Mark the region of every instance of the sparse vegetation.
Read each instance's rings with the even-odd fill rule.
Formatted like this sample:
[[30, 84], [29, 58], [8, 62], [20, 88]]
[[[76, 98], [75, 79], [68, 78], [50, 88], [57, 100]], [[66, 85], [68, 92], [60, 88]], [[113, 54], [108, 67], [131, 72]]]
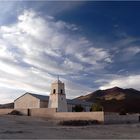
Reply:
[[120, 111], [119, 115], [126, 115], [127, 114], [125, 109], [123, 107]]
[[80, 105], [75, 105], [77, 106], [73, 107], [73, 111], [76, 112], [80, 112], [84, 111], [84, 108]]
[[14, 110], [9, 113], [7, 114], [12, 115], [22, 115], [20, 111]]
[[100, 123], [96, 120], [71, 120], [67, 121], [62, 121], [58, 124], [62, 125], [75, 126], [82, 126], [87, 125], [98, 124]]
[[123, 89], [118, 87], [113, 87], [115, 88], [112, 88], [104, 90], [98, 90], [87, 95], [80, 97], [78, 97], [78, 100], [85, 101], [89, 101], [94, 103], [98, 102], [103, 105], [104, 109], [104, 111], [109, 112], [116, 112], [120, 113], [120, 109], [123, 108], [125, 108], [126, 112], [129, 113], [139, 113], [140, 111], [140, 91], [131, 88], [127, 89]]
[[90, 111], [102, 111], [103, 109], [102, 105], [99, 103], [94, 103], [91, 107]]

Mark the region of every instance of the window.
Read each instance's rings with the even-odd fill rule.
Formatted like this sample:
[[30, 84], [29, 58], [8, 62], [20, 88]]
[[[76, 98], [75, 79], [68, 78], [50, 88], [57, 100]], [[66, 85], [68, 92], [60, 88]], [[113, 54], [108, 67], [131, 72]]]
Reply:
[[63, 91], [62, 88], [60, 92], [62, 95]]
[[53, 93], [56, 93], [56, 91], [57, 90], [53, 89]]

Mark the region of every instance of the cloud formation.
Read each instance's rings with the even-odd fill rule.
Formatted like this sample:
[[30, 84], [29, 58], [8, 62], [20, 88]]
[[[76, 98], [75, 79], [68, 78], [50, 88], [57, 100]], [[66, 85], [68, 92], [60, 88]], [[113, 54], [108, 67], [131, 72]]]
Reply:
[[[85, 36], [79, 35], [79, 27], [74, 24], [70, 24], [61, 20], [56, 20], [54, 17], [41, 14], [32, 10], [26, 10], [17, 16], [16, 22], [6, 25], [0, 26], [0, 87], [2, 92], [1, 97], [1, 102], [3, 103], [6, 101], [12, 101], [18, 96], [22, 94], [26, 91], [37, 93], [49, 94], [50, 90], [50, 86], [51, 82], [55, 80], [57, 75], [61, 75], [61, 80], [66, 83], [66, 93], [68, 98], [73, 98], [77, 96], [85, 94], [93, 91], [94, 85], [98, 85], [101, 89], [108, 88], [114, 86], [118, 86], [122, 87], [122, 83], [125, 81], [124, 87], [133, 87], [139, 89], [138, 85], [137, 83], [140, 79], [136, 79], [140, 76], [138, 75], [134, 75], [126, 77], [122, 76], [112, 75], [106, 74], [109, 65], [115, 65], [116, 58], [114, 61], [116, 53], [112, 53], [112, 50], [108, 47], [101, 47], [95, 45], [94, 40], [91, 41], [87, 38]], [[139, 47], [136, 46], [135, 48], [130, 47], [126, 49], [122, 49], [122, 54], [124, 50], [128, 56], [133, 53], [133, 56], [140, 52]], [[124, 41], [124, 44], [128, 43], [128, 41]]]
[[[55, 18], [49, 16], [43, 17], [34, 11], [29, 11], [27, 10], [23, 12], [23, 14], [19, 15], [16, 23], [5, 26], [0, 26], [0, 59], [1, 57], [0, 66], [1, 77], [0, 80], [0, 86], [11, 88], [27, 91], [49, 93], [50, 88], [49, 87], [55, 75], [67, 76], [72, 74], [76, 75], [80, 73], [85, 73], [90, 72], [95, 69], [101, 69], [107, 64], [112, 62], [111, 57], [108, 51], [102, 48], [98, 48], [93, 45], [89, 40], [82, 36], [74, 35], [78, 29], [77, 25], [67, 23], [62, 21], [55, 20]], [[80, 91], [87, 92], [92, 90], [88, 87], [78, 86], [77, 82], [72, 84], [73, 90], [73, 97], [82, 93]], [[68, 97], [71, 94], [69, 89]], [[67, 87], [68, 89], [70, 84], [68, 84]]]
[[109, 81], [108, 79], [108, 83], [101, 86], [100, 89], [104, 89], [111, 88], [117, 86], [123, 88], [131, 88], [132, 87], [136, 89], [140, 90], [139, 82], [140, 80], [140, 75], [132, 75], [130, 76], [125, 77], [127, 76], [122, 76], [118, 78], [112, 79]]
[[[100, 7], [94, 5], [94, 1], [89, 7], [89, 2], [57, 2], [57, 4], [53, 2], [20, 2], [14, 1], [16, 2], [2, 2], [1, 6], [0, 21], [0, 81], [1, 97], [0, 102], [12, 101], [26, 91], [43, 94], [49, 94], [51, 82], [56, 79], [56, 75], [60, 75], [61, 79], [66, 85], [66, 93], [68, 98], [70, 98], [93, 91], [99, 88], [107, 88], [116, 86], [140, 89], [138, 85], [139, 79], [139, 72], [140, 40], [138, 36], [139, 32], [137, 26], [128, 22], [129, 27], [122, 25], [126, 22], [124, 17], [127, 17], [133, 21], [129, 15], [135, 14], [135, 9], [126, 12], [132, 14], [122, 14], [113, 8], [111, 12], [106, 6], [101, 11]], [[135, 35], [129, 31], [130, 27], [133, 31], [137, 28]], [[112, 16], [115, 20], [112, 23]], [[107, 15], [102, 13], [108, 13], [108, 17]], [[124, 7], [122, 11], [126, 10]], [[114, 18], [114, 11], [116, 16]], [[23, 10], [24, 9], [31, 9], [29, 10]], [[85, 21], [81, 18], [84, 17]], [[117, 28], [114, 26], [119, 25]], [[119, 18], [117, 20], [117, 14]], [[136, 24], [139, 25], [137, 21]], [[92, 8], [92, 10], [88, 9]]]

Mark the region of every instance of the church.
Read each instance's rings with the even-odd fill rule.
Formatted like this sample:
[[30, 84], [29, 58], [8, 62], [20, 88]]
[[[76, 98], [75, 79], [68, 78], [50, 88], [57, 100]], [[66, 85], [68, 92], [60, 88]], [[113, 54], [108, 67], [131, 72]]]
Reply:
[[61, 80], [60, 82], [59, 77], [56, 81], [51, 84], [51, 89], [50, 96], [41, 95], [37, 94], [29, 93], [28, 92], [22, 95], [14, 101], [14, 108], [17, 109], [23, 109], [40, 108], [56, 108], [57, 112], [72, 112], [74, 111], [74, 107], [78, 105], [82, 106], [84, 112], [89, 112], [91, 107], [92, 103], [78, 100], [79, 99], [66, 99], [65, 89], [65, 85]]

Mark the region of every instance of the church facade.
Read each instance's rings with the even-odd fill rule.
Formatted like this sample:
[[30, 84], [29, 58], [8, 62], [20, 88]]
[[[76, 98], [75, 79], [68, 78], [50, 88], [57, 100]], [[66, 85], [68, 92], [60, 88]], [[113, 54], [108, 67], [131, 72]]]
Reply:
[[24, 94], [18, 98], [14, 101], [14, 108], [17, 109], [22, 109], [39, 108], [56, 108], [57, 110], [57, 112], [73, 112], [76, 105], [78, 105], [82, 106], [84, 110], [82, 110], [86, 112], [90, 111], [90, 110], [92, 103], [87, 102], [78, 100], [66, 99], [65, 88], [65, 86], [63, 82], [61, 82], [58, 78], [58, 80], [52, 83], [51, 87], [51, 91], [50, 96], [41, 95], [37, 94], [29, 93], [28, 92]]

